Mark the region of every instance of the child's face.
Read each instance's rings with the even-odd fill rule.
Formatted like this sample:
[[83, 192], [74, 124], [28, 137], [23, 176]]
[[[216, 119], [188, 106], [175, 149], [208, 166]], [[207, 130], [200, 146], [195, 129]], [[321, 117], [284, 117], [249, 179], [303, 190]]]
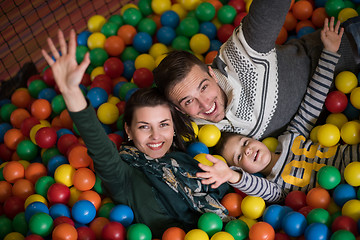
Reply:
[[239, 135], [235, 135], [230, 137], [226, 143], [224, 144], [223, 155], [229, 166], [236, 166], [240, 167], [245, 171], [249, 173], [256, 173], [261, 171], [270, 163], [271, 159], [271, 153], [265, 144], [257, 140]]
[[174, 133], [174, 129], [172, 117], [169, 107], [166, 105], [159, 105], [154, 107], [141, 107], [135, 110], [133, 114], [133, 118], [130, 126], [125, 125], [125, 129], [128, 135], [133, 141], [135, 146], [142, 152], [153, 158], [159, 158], [163, 156], [167, 153], [171, 146], [173, 142]]

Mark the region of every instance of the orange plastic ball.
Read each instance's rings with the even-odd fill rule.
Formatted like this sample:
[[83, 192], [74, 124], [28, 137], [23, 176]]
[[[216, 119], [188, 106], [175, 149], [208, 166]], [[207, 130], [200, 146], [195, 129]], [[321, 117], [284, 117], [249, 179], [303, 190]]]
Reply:
[[132, 44], [133, 39], [134, 37], [137, 33], [137, 31], [135, 27], [131, 25], [125, 24], [120, 27], [117, 32], [117, 35], [122, 38], [126, 46]]
[[4, 203], [11, 195], [12, 197], [12, 186], [9, 182], [5, 181], [0, 181], [0, 203]]
[[101, 239], [102, 234], [101, 234], [103, 229], [105, 225], [109, 223], [111, 221], [107, 218], [103, 217], [97, 217], [89, 224], [89, 228], [95, 233], [96, 239]]
[[42, 120], [46, 119], [51, 115], [52, 109], [51, 105], [49, 101], [45, 99], [36, 99], [31, 105], [31, 113], [32, 115], [40, 120]]
[[18, 179], [13, 185], [12, 190], [12, 194], [15, 196], [17, 196], [23, 199], [25, 199], [31, 195], [35, 193], [35, 188], [33, 183], [27, 179]]
[[212, 63], [214, 59], [218, 53], [218, 52], [217, 50], [213, 50], [213, 51], [208, 52], [205, 57], [205, 63], [208, 64], [212, 64]]
[[52, 233], [52, 239], [55, 240], [77, 240], [78, 238], [78, 233], [75, 227], [72, 225], [68, 223], [61, 223], [55, 227]]
[[6, 146], [7, 147], [12, 150], [16, 150], [18, 144], [25, 139], [25, 137], [22, 133], [21, 130], [14, 128], [7, 130], [6, 133], [4, 135], [4, 143]]
[[101, 199], [100, 195], [96, 192], [92, 190], [87, 190], [89, 191], [85, 191], [80, 194], [78, 200], [87, 200], [91, 202], [92, 202], [96, 209], [96, 210], [99, 209], [99, 208], [101, 204]]
[[109, 36], [105, 41], [104, 48], [107, 53], [111, 56], [118, 56], [122, 53], [125, 48], [125, 43], [123, 39], [121, 37], [117, 36]]
[[306, 19], [308, 20], [304, 20], [298, 21], [298, 22], [295, 29], [296, 31], [297, 34], [299, 30], [304, 27], [311, 27], [315, 29], [315, 27], [311, 20]]
[[308, 205], [315, 208], [320, 208], [327, 209], [330, 203], [331, 197], [329, 193], [326, 189], [319, 187], [317, 187], [312, 189], [307, 193], [306, 197], [306, 201], [307, 205]]
[[249, 239], [260, 240], [271, 240], [275, 239], [275, 231], [271, 225], [269, 223], [265, 222], [257, 222], [250, 228], [249, 233]]
[[286, 41], [288, 37], [288, 33], [286, 29], [284, 28], [286, 27], [282, 27], [276, 40], [276, 44], [282, 45], [281, 44], [285, 43], [285, 41]]
[[184, 240], [186, 234], [184, 230], [178, 227], [171, 227], [166, 230], [165, 231], [162, 236], [162, 240]]
[[68, 160], [71, 166], [72, 166], [77, 169], [80, 168], [88, 167], [92, 161], [91, 157], [88, 155], [86, 146], [79, 145], [74, 147], [69, 151], [68, 158]]
[[314, 10], [312, 15], [311, 20], [315, 27], [319, 28], [323, 27], [325, 19], [329, 17], [328, 16], [324, 7], [319, 7]]
[[20, 162], [16, 161], [10, 161], [4, 166], [3, 171], [3, 176], [6, 181], [10, 183], [14, 183], [19, 179], [20, 179], [24, 178], [25, 174], [25, 170], [23, 165]]
[[21, 127], [22, 122], [27, 118], [29, 118], [31, 115], [26, 109], [22, 108], [17, 108], [11, 113], [10, 118], [10, 122], [13, 127], [16, 128], [20, 129]]
[[67, 109], [64, 109], [60, 114], [59, 119], [60, 117], [61, 124], [63, 128], [66, 128], [71, 130], [73, 127], [73, 122], [71, 118]]
[[51, 127], [56, 128], [58, 129], [63, 128], [60, 118], [59, 114], [58, 116], [55, 116], [51, 121]]
[[26, 108], [31, 104], [32, 98], [27, 88], [20, 88], [16, 90], [15, 90], [11, 96], [11, 100], [12, 104], [13, 104], [19, 108]]
[[96, 177], [93, 171], [88, 168], [80, 168], [76, 170], [73, 176], [73, 184], [78, 190], [83, 191], [87, 191], [91, 189], [92, 189], [95, 184], [96, 180]]
[[228, 216], [238, 217], [242, 214], [241, 207], [241, 203], [243, 199], [243, 198], [240, 194], [236, 193], [228, 193], [222, 198], [221, 203], [229, 212]]
[[35, 163], [31, 163], [25, 170], [25, 178], [27, 179], [34, 184], [36, 183], [36, 182], [40, 177], [47, 176], [47, 168], [42, 163], [34, 162]]
[[312, 15], [313, 11], [313, 7], [311, 3], [307, 1], [298, 1], [296, 2], [295, 2], [292, 8], [293, 15], [294, 15], [296, 19], [303, 20], [309, 19]]
[[284, 28], [288, 31], [291, 31], [295, 29], [298, 21], [295, 17], [292, 12], [288, 12], [285, 19], [284, 26], [283, 24]]

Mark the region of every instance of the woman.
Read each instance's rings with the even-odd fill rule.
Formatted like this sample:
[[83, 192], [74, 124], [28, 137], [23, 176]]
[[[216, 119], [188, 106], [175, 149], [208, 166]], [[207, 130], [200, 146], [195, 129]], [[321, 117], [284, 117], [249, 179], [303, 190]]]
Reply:
[[51, 39], [47, 41], [55, 61], [42, 49], [42, 53], [48, 63], [51, 67], [57, 84], [66, 104], [71, 117], [75, 124], [88, 149], [88, 153], [92, 157], [96, 174], [102, 181], [106, 193], [118, 204], [125, 204], [132, 208], [135, 216], [135, 221], [144, 223], [150, 228], [155, 237], [160, 237], [163, 231], [172, 226], [177, 226], [185, 230], [195, 228], [199, 216], [205, 212], [214, 212], [225, 220], [227, 211], [219, 202], [229, 187], [224, 185], [217, 189], [212, 189], [207, 185], [203, 185], [196, 174], [199, 170], [196, 162], [188, 155], [182, 152], [170, 151], [174, 142], [182, 149], [181, 136], [187, 136], [189, 123], [177, 115], [174, 107], [167, 102], [163, 96], [154, 89], [141, 89], [134, 93], [127, 103], [124, 116], [126, 133], [134, 146], [123, 146], [119, 153], [114, 145], [107, 136], [96, 116], [94, 109], [88, 102], [82, 93], [79, 85], [86, 69], [90, 62], [88, 53], [86, 54], [82, 63], [78, 66], [75, 56], [76, 47], [75, 38], [75, 33], [72, 29], [68, 48], [62, 32], [58, 33], [61, 53], [61, 57]]

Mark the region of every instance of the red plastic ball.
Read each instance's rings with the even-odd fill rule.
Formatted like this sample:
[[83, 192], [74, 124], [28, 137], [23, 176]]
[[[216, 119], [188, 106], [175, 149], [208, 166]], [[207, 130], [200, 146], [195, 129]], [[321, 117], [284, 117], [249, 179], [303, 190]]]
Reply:
[[245, 12], [246, 10], [246, 4], [244, 0], [231, 0], [226, 4], [232, 6], [237, 12], [238, 13]]
[[25, 240], [44, 240], [44, 238], [39, 235], [35, 234], [31, 234], [31, 235], [26, 236]]
[[285, 205], [292, 208], [295, 211], [297, 211], [303, 207], [306, 206], [306, 195], [304, 192], [300, 191], [293, 191], [289, 192], [285, 199]]
[[43, 127], [38, 130], [35, 135], [35, 141], [39, 147], [44, 148], [49, 148], [53, 147], [56, 143], [57, 139], [57, 134], [55, 129], [51, 127]]
[[78, 240], [96, 240], [96, 236], [93, 230], [90, 228], [86, 226], [82, 226], [77, 228], [78, 236]]
[[241, 12], [237, 14], [234, 20], [233, 25], [234, 26], [236, 27], [239, 26], [242, 20], [247, 14], [247, 12]]
[[74, 219], [69, 218], [71, 217], [63, 216], [58, 216], [60, 217], [56, 217], [53, 222], [54, 226], [54, 227], [60, 224], [65, 223], [69, 224], [73, 226], [75, 226], [75, 224], [73, 220]]
[[351, 232], [356, 236], [358, 235], [357, 226], [357, 224], [355, 220], [348, 216], [342, 215], [337, 217], [336, 217], [332, 223], [331, 228], [332, 232], [335, 232], [339, 230], [346, 230]]
[[59, 151], [64, 155], [66, 155], [69, 147], [74, 144], [77, 144], [79, 142], [77, 137], [75, 135], [71, 134], [64, 134], [58, 139], [57, 146]]
[[154, 79], [152, 71], [151, 71], [147, 68], [139, 68], [135, 70], [133, 74], [133, 80], [136, 85], [140, 88], [150, 87], [153, 83], [153, 79]]
[[114, 222], [110, 222], [104, 226], [104, 227], [101, 234], [103, 240], [104, 239], [121, 240], [125, 240], [126, 238], [126, 230], [124, 226], [121, 223], [113, 221]]
[[119, 134], [113, 133], [109, 133], [111, 134], [108, 134], [109, 139], [116, 145], [117, 149], [119, 149], [123, 141], [123, 139]]
[[4, 202], [3, 209], [5, 214], [8, 218], [13, 219], [17, 214], [25, 211], [24, 205], [25, 203], [25, 199], [22, 198], [17, 196], [11, 196]]
[[104, 66], [104, 70], [106, 74], [107, 75], [111, 78], [114, 78], [119, 77], [123, 74], [124, 70], [124, 66], [122, 62], [119, 58], [115, 57], [109, 57], [105, 62], [103, 66]]
[[123, 114], [125, 109], [126, 101], [121, 101], [116, 104], [116, 105], [119, 111], [119, 116]]
[[44, 71], [43, 77], [43, 81], [50, 87], [56, 86], [55, 85], [55, 81], [52, 70], [50, 67], [48, 68]]
[[53, 183], [49, 188], [47, 192], [47, 199], [48, 199], [50, 203], [59, 203], [66, 204], [69, 202], [70, 196], [70, 190], [65, 184], [59, 183]]
[[[104, 89], [107, 93], [109, 96], [112, 92], [112, 85], [110, 77], [106, 75], [99, 75], [95, 77], [90, 86], [90, 89], [97, 87]], [[106, 79], [109, 78], [110, 80], [110, 82]]]
[[4, 144], [0, 144], [0, 159], [2, 159], [4, 161], [10, 161], [14, 152], [15, 151], [10, 149]]
[[302, 214], [306, 217], [307, 217], [308, 213], [315, 208], [311, 206], [305, 206], [301, 208], [297, 211]]
[[327, 96], [325, 100], [325, 105], [328, 111], [329, 111], [332, 113], [340, 113], [344, 111], [346, 109], [348, 102], [347, 96], [342, 92], [338, 91], [331, 91]]
[[20, 127], [20, 129], [22, 133], [25, 137], [30, 137], [30, 131], [32, 127], [40, 123], [39, 119], [38, 119], [35, 117], [31, 116], [31, 117], [25, 119], [22, 123]]
[[233, 31], [236, 28], [231, 24], [224, 24], [218, 29], [217, 34], [217, 36], [220, 42], [222, 43], [226, 42], [228, 38], [232, 35]]
[[85, 72], [81, 81], [81, 84], [85, 86], [86, 87], [90, 86], [92, 81], [91, 80], [90, 74], [86, 73]]

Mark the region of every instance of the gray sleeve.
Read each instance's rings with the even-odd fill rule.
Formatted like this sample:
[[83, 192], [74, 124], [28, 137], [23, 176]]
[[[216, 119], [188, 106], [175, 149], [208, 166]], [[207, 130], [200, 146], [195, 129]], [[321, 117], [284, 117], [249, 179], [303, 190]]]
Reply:
[[245, 39], [249, 46], [256, 51], [260, 52], [265, 53], [269, 51], [275, 47], [275, 42], [283, 24], [284, 24], [285, 18], [290, 8], [291, 0], [253, 0], [250, 6], [249, 13], [243, 20], [243, 27], [242, 27]]

